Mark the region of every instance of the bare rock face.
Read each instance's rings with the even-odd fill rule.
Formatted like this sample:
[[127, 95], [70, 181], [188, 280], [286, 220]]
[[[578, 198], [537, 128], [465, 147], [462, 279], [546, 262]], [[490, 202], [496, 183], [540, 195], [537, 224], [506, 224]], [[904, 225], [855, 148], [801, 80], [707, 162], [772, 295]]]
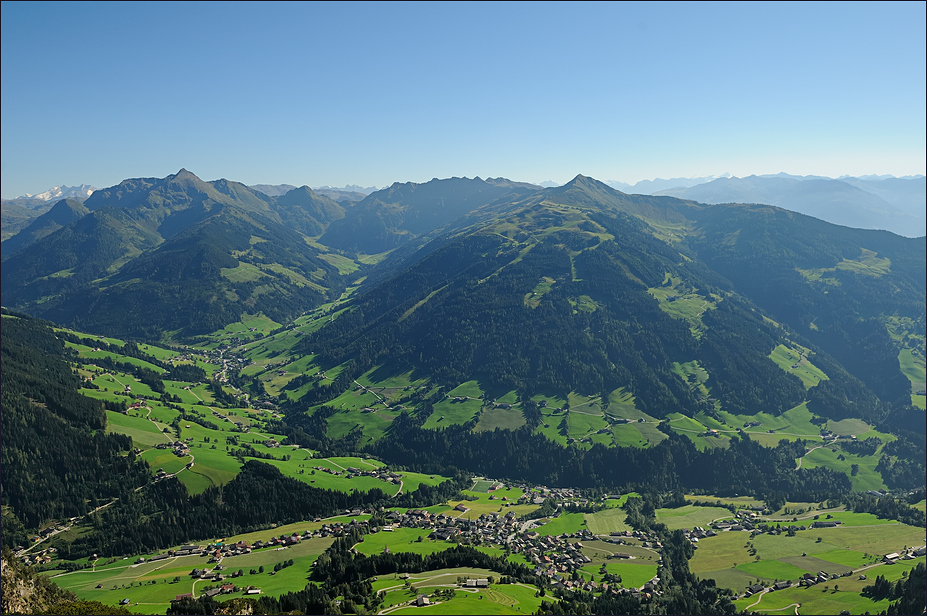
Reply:
[[216, 615], [234, 615], [249, 616], [254, 613], [254, 600], [246, 598], [237, 598], [228, 601], [222, 602], [216, 610]]
[[63, 601], [73, 601], [77, 599], [73, 593], [58, 588], [47, 576], [35, 575], [23, 565], [14, 559], [13, 554], [4, 554], [0, 562], [0, 595], [2, 595], [2, 605], [0, 609], [5, 614], [28, 614], [40, 612], [54, 604]]

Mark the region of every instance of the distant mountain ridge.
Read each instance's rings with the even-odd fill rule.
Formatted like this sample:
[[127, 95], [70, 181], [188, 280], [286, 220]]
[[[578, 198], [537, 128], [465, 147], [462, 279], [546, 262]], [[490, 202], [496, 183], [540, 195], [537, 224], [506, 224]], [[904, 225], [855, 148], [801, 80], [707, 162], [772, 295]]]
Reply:
[[391, 186], [373, 193], [347, 211], [345, 217], [329, 226], [320, 239], [321, 243], [343, 250], [355, 252], [378, 253], [395, 248], [421, 235], [426, 234], [506, 195], [527, 193], [538, 189], [536, 185], [511, 181], [503, 178], [490, 178], [486, 180], [471, 178], [434, 179], [426, 183], [395, 183]]
[[[718, 176], [713, 175], [697, 177], [679, 177], [667, 179], [657, 178], [651, 180], [645, 179], [632, 184], [617, 180], [606, 180], [604, 183], [618, 190], [633, 194], [653, 194], [659, 191], [677, 188], [688, 188], [720, 179], [735, 178], [729, 173], [725, 173]], [[749, 177], [770, 178], [783, 178], [801, 180], [835, 180], [846, 181], [850, 183], [859, 182], [869, 183], [873, 187], [880, 182], [887, 180], [917, 180], [922, 179], [926, 176], [920, 174], [898, 177], [891, 175], [866, 175], [857, 177], [846, 175], [835, 178], [825, 176], [809, 175], [804, 176], [791, 174], [784, 172], [773, 174], [755, 174]], [[554, 187], [560, 185], [553, 182], [541, 182], [542, 187]]]
[[889, 175], [843, 176], [836, 178], [812, 175], [800, 176], [782, 172], [775, 174], [754, 175], [740, 178], [731, 175], [645, 180], [632, 184], [613, 180], [605, 183], [628, 194], [645, 194], [671, 196], [713, 204], [728, 203], [760, 203], [778, 206], [837, 224], [858, 228], [883, 229], [909, 237], [917, 237], [927, 234], [927, 186], [924, 175], [907, 176], [900, 178]]
[[27, 227], [11, 238], [4, 241], [1, 246], [4, 253], [11, 254], [37, 241], [59, 229], [85, 216], [90, 210], [79, 201], [72, 199], [61, 199], [46, 212], [34, 219]]
[[365, 195], [365, 196], [380, 189], [375, 186], [364, 187], [356, 184], [350, 184], [343, 187], [337, 187], [329, 185], [325, 185], [314, 188], [314, 190], [325, 190], [349, 193], [359, 193]]
[[46, 201], [65, 199], [83, 200], [90, 196], [96, 188], [90, 185], [82, 184], [78, 186], [70, 187], [65, 185], [61, 186], [56, 186], [43, 192], [35, 194], [25, 194], [17, 199], [36, 199]]
[[723, 178], [685, 188], [676, 188], [659, 191], [655, 194], [690, 199], [710, 204], [731, 203], [760, 203], [779, 206], [837, 224], [856, 228], [883, 229], [908, 237], [918, 237], [927, 234], [927, 215], [924, 210], [927, 203], [927, 181], [924, 177], [908, 179], [891, 178], [879, 181], [848, 179], [841, 180], [787, 177], [780, 174], [772, 177], [751, 176], [744, 178]]
[[268, 185], [270, 184], [258, 184], [254, 185], [250, 185], [249, 188], [256, 190], [266, 195], [273, 197], [280, 196], [296, 188], [296, 186], [288, 184]]
[[[360, 201], [370, 193], [375, 191], [376, 187], [365, 188], [355, 185], [349, 185], [343, 188], [339, 188], [327, 186], [316, 187], [312, 189], [316, 194], [328, 197], [340, 203], [352, 204]], [[281, 196], [298, 187], [287, 184], [271, 185], [265, 184], [250, 185], [251, 188], [269, 196]]]
[[17, 198], [2, 200], [2, 217], [0, 217], [0, 241], [4, 241], [10, 238], [31, 224], [35, 218], [45, 213], [52, 207], [53, 203], [63, 199], [68, 199], [79, 202], [84, 202], [95, 189], [93, 186], [84, 184], [75, 187], [63, 186], [56, 186], [46, 191], [33, 195], [27, 194]]
[[673, 188], [686, 187], [690, 187], [709, 182], [719, 178], [732, 177], [728, 172], [719, 176], [692, 177], [688, 178], [680, 177], [668, 179], [658, 178], [651, 180], [642, 180], [632, 185], [621, 181], [613, 180], [604, 183], [623, 192], [635, 194], [654, 194], [659, 191]]

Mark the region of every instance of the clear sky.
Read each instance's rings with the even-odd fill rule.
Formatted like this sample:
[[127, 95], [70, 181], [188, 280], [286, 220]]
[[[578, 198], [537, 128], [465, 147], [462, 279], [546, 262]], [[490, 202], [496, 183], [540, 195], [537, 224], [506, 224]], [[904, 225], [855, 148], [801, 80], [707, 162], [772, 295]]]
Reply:
[[244, 182], [377, 186], [449, 176], [502, 176], [524, 181], [566, 181], [577, 173], [629, 182], [657, 177], [788, 172], [820, 175], [923, 174], [927, 168], [925, 3], [537, 3], [396, 4], [378, 3], [51, 3], [2, 2], [2, 96], [2, 196], [12, 197], [62, 184], [112, 185], [128, 177], [162, 177], [185, 167], [207, 181], [223, 177]]

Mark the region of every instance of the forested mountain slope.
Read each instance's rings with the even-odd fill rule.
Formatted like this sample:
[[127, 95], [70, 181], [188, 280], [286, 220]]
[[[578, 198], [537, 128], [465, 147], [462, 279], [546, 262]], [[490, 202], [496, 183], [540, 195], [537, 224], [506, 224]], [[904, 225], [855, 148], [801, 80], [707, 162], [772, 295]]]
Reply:
[[[302, 344], [335, 365], [351, 361], [356, 375], [378, 364], [414, 367], [449, 385], [477, 377], [496, 387], [529, 392], [601, 394], [623, 386], [634, 394], [638, 408], [657, 417], [674, 411], [692, 415], [713, 405], [697, 396], [679, 374], [678, 365], [696, 362], [708, 372], [707, 386], [722, 408], [734, 413], [783, 412], [809, 397], [815, 409], [828, 416], [883, 417], [887, 404], [909, 405], [911, 385], [899, 369], [898, 352], [886, 330], [885, 317], [916, 319], [924, 314], [924, 243], [884, 233], [846, 229], [770, 206], [706, 206], [669, 198], [625, 195], [594, 180], [580, 176], [565, 186], [497, 202], [470, 215], [473, 222], [434, 241], [400, 263], [394, 276], [362, 289], [349, 312]], [[776, 346], [808, 345], [829, 378], [807, 391], [798, 377], [780, 369], [769, 357]]]
[[[246, 312], [262, 312], [283, 322], [322, 302], [331, 293], [340, 293], [344, 285], [338, 270], [305, 241], [305, 236], [320, 233], [330, 222], [343, 216], [343, 207], [303, 186], [278, 197], [270, 197], [232, 181], [205, 182], [183, 170], [164, 179], [134, 179], [94, 193], [84, 205], [62, 202], [41, 218], [50, 220], [33, 234], [30, 227], [5, 243], [2, 277], [3, 303], [63, 322], [120, 335], [155, 338], [170, 330], [187, 336], [212, 331], [238, 319]], [[63, 208], [75, 213], [73, 223], [62, 219], [57, 230], [50, 229], [51, 215]]]
[[85, 514], [109, 499], [122, 496], [149, 482], [148, 468], [131, 453], [131, 439], [125, 436], [104, 433], [106, 419], [103, 403], [78, 394], [79, 380], [66, 361], [68, 354], [47, 324], [30, 318], [4, 312], [2, 319], [2, 382], [3, 436], [2, 459], [3, 468], [2, 505], [11, 508], [16, 517], [3, 515], [4, 546], [12, 546], [26, 541], [24, 525], [32, 529], [49, 519], [61, 519]]
[[857, 230], [832, 225], [816, 219], [767, 206], [722, 206], [699, 210], [695, 217], [697, 232], [689, 242], [710, 267], [731, 280], [738, 292], [750, 298], [770, 315], [829, 352], [888, 403], [908, 397], [911, 387], [898, 367], [898, 352], [885, 326], [888, 318], [906, 319], [923, 336], [927, 271], [925, 267], [925, 243], [923, 238], [908, 239], [886, 232]]

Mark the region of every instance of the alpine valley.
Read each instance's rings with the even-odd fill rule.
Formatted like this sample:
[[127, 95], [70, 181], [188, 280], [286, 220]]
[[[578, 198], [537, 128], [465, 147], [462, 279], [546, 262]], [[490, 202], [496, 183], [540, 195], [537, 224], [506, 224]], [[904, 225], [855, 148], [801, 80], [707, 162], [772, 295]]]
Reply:
[[501, 178], [454, 178], [393, 185], [369, 194], [202, 180], [184, 169], [169, 177], [129, 179], [79, 200], [63, 198], [2, 242], [3, 613], [248, 613], [544, 614], [925, 613], [925, 312], [927, 308], [927, 239], [844, 227], [770, 205], [708, 204], [666, 195], [630, 195], [584, 175], [551, 189]]

